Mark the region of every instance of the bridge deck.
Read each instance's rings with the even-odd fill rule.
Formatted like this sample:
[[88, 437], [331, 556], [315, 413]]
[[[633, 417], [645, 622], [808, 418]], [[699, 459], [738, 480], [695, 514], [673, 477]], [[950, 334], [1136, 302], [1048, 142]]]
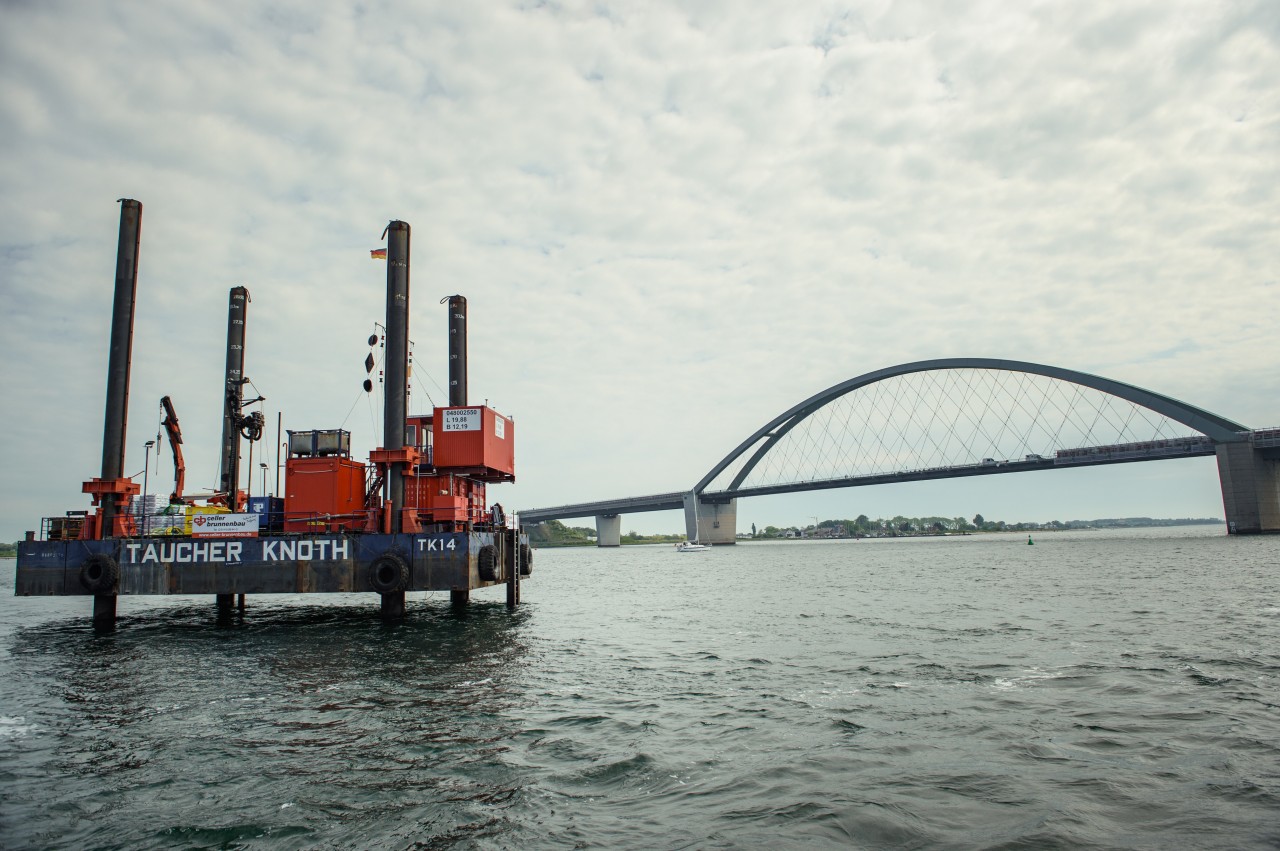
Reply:
[[[913, 481], [920, 481], [1124, 463], [1208, 456], [1216, 453], [1215, 442], [1207, 437], [1191, 437], [1162, 441], [1089, 447], [1061, 451], [1049, 457], [1029, 456], [1020, 460], [991, 460], [976, 464], [920, 469], [908, 469], [871, 475], [804, 481], [718, 491], [704, 491], [699, 496], [702, 503], [726, 502], [736, 498]], [[535, 523], [556, 519], [683, 509], [684, 491], [524, 510], [519, 513], [522, 523]], [[1280, 445], [1280, 428], [1256, 433], [1255, 445]]]

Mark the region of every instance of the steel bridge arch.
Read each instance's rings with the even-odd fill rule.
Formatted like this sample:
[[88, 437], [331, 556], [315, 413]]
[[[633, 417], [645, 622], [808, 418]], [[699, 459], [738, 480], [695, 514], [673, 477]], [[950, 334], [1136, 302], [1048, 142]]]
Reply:
[[726, 469], [763, 438], [768, 438], [753, 454], [726, 489], [726, 494], [736, 490], [755, 467], [782, 437], [807, 418], [833, 400], [873, 383], [913, 373], [954, 369], [986, 369], [1028, 373], [1065, 381], [1100, 391], [1149, 409], [1200, 432], [1218, 443], [1239, 442], [1247, 438], [1248, 427], [1179, 400], [1132, 385], [1090, 374], [1053, 366], [1013, 360], [981, 358], [946, 358], [912, 362], [869, 372], [833, 386], [810, 397], [772, 420], [741, 443], [705, 475], [693, 488], [693, 493], [702, 493]]

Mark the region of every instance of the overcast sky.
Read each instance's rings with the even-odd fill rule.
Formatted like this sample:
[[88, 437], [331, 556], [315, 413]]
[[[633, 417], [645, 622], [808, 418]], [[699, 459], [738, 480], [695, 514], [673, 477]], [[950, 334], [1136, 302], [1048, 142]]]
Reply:
[[[0, 539], [14, 540], [45, 516], [89, 506], [79, 484], [99, 472], [119, 197], [144, 203], [127, 472], [143, 471], [143, 441], [156, 436], [161, 395], [173, 396], [186, 436], [189, 492], [216, 484], [228, 288], [249, 287], [246, 373], [264, 396], [271, 445], [279, 410], [288, 429], [347, 427], [362, 458], [381, 436], [380, 401], [361, 392], [368, 335], [384, 309], [386, 267], [368, 258], [389, 219], [412, 224], [413, 409], [447, 401], [444, 296], [460, 292], [470, 300], [470, 396], [516, 418], [518, 483], [490, 491], [510, 508], [687, 489], [754, 429], [806, 397], [860, 373], [933, 357], [1004, 357], [1059, 365], [1143, 386], [1255, 427], [1279, 425], [1280, 3], [1259, 2], [751, 2], [644, 3], [28, 2], [0, 1], [0, 178], [4, 433]], [[743, 502], [738, 525], [808, 523], [816, 516], [983, 515], [1014, 521], [1126, 515], [1222, 516], [1213, 459], [845, 490]], [[674, 513], [624, 517], [624, 528], [678, 531], [683, 521]], [[150, 490], [168, 492], [173, 470], [167, 454], [150, 462]]]

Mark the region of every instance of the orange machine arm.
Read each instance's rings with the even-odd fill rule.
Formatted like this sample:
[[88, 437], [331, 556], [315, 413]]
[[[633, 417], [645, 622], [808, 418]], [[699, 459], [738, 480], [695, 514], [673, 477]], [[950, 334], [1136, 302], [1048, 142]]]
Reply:
[[170, 498], [171, 504], [181, 503], [185, 479], [185, 464], [181, 447], [182, 439], [179, 422], [170, 397], [166, 396], [161, 399], [161, 404], [165, 412], [165, 418], [162, 423], [166, 430], [173, 455], [175, 471], [175, 489]]

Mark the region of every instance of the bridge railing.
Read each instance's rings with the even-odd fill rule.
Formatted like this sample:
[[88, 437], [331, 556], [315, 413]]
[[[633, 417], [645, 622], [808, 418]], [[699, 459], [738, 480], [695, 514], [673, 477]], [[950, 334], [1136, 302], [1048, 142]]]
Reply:
[[1251, 434], [1251, 441], [1256, 448], [1275, 448], [1280, 447], [1280, 427], [1254, 430]]
[[1215, 443], [1210, 437], [1198, 436], [1193, 437], [1058, 450], [1054, 457], [1054, 465], [1071, 465], [1123, 460], [1188, 455], [1212, 454], [1215, 450]]

